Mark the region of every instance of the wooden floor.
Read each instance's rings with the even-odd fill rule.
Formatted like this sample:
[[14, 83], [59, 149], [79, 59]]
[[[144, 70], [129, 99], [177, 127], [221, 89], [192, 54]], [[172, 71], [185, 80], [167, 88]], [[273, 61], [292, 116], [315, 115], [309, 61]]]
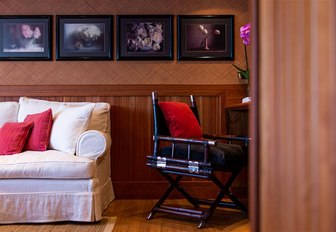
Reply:
[[[175, 232], [182, 231], [186, 232], [191, 231], [213, 232], [218, 231], [245, 232], [249, 232], [249, 222], [245, 214], [241, 213], [240, 211], [224, 209], [221, 208], [216, 210], [213, 216], [202, 230], [198, 229], [197, 230], [198, 220], [184, 217], [175, 216], [159, 213], [151, 220], [146, 220], [146, 216], [157, 200], [114, 200], [104, 212], [104, 216], [117, 216], [117, 220], [113, 232], [137, 231], [150, 232], [167, 232], [171, 231]], [[177, 203], [188, 204], [183, 200], [169, 200], [168, 203], [173, 204]]]

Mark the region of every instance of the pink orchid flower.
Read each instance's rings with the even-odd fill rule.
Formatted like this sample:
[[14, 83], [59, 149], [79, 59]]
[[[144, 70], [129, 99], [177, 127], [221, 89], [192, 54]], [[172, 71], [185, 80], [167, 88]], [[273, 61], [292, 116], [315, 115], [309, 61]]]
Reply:
[[249, 45], [250, 43], [250, 35], [251, 23], [247, 24], [241, 27], [240, 30], [240, 36], [243, 40], [243, 42], [245, 45]]

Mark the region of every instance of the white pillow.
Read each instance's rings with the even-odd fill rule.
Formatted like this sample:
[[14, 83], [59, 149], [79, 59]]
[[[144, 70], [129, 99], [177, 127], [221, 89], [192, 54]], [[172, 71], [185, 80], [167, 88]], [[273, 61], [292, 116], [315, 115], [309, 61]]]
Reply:
[[58, 108], [58, 112], [55, 114], [50, 138], [50, 143], [49, 148], [65, 152], [71, 154], [75, 154], [75, 148], [79, 137], [83, 132], [87, 130], [92, 111], [95, 105], [94, 103], [90, 103], [83, 106], [77, 107], [73, 107], [62, 105]]
[[34, 114], [43, 112], [51, 108], [52, 110], [53, 117], [54, 117], [60, 107], [61, 106], [65, 104], [64, 102], [60, 102], [50, 101], [35, 99], [24, 97], [20, 97], [19, 101], [20, 105], [18, 116], [18, 122], [23, 122], [27, 115], [30, 114]]
[[[94, 109], [93, 109], [91, 118], [90, 122], [88, 126], [88, 130], [96, 130], [101, 131], [107, 133], [109, 133], [110, 129], [110, 105], [107, 103], [101, 102], [97, 102], [99, 103], [94, 103], [95, 105]], [[89, 102], [65, 102], [65, 105], [75, 107], [81, 106], [91, 103]]]
[[0, 126], [1, 128], [3, 124], [7, 122], [17, 122], [19, 106], [19, 103], [15, 102], [0, 102]]

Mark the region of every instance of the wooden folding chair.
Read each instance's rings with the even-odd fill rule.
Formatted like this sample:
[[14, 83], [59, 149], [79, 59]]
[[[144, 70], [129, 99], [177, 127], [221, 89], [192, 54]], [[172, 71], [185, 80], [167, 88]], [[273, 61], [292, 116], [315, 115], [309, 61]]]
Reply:
[[[217, 207], [225, 207], [239, 209], [247, 214], [247, 209], [230, 190], [232, 184], [242, 169], [247, 166], [247, 147], [250, 139], [246, 137], [226, 136], [214, 136], [204, 135], [200, 138], [190, 138], [172, 137], [171, 130], [167, 116], [158, 100], [157, 92], [152, 92], [152, 99], [154, 118], [154, 133], [153, 137], [154, 143], [153, 154], [149, 155], [147, 161], [147, 166], [154, 168], [169, 182], [169, 186], [155, 205], [150, 212], [147, 219], [151, 219], [156, 213], [160, 212], [196, 218], [200, 220], [198, 228], [203, 228]], [[192, 196], [178, 183], [186, 176], [211, 180], [219, 189], [216, 199], [200, 199]], [[193, 207], [189, 209], [177, 206], [170, 206], [163, 204], [175, 188], [181, 193]], [[196, 102], [192, 95], [190, 109], [199, 124], [198, 112]], [[215, 172], [225, 172], [230, 173], [229, 177], [225, 183], [215, 176]], [[206, 209], [200, 209], [200, 205], [208, 205]], [[225, 196], [232, 201], [222, 201]], [[235, 144], [231, 141], [237, 141], [241, 144]], [[219, 142], [224, 140], [230, 143]]]

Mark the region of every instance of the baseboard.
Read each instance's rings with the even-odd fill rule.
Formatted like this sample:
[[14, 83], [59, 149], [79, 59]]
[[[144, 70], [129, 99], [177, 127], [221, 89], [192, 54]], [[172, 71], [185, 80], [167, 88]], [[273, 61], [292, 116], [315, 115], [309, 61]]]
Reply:
[[[113, 181], [113, 186], [115, 193], [116, 199], [158, 199], [168, 187], [168, 182], [164, 181], [132, 182], [127, 182]], [[210, 181], [185, 181], [180, 184], [190, 193], [194, 196], [202, 198], [214, 198], [218, 192], [218, 188]], [[231, 190], [236, 196], [242, 199], [248, 199], [248, 193], [247, 186], [233, 186]], [[178, 191], [174, 190], [170, 197], [173, 198], [178, 199], [183, 197]]]

